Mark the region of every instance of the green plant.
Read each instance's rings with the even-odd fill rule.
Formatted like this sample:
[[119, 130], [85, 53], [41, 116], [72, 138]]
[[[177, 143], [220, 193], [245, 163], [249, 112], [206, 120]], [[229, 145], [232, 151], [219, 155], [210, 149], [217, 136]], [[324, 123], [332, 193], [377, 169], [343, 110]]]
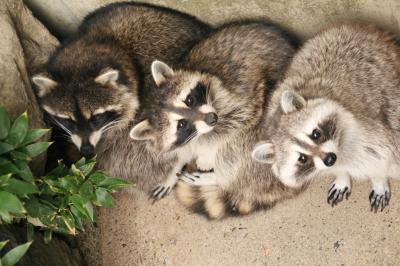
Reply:
[[44, 230], [45, 241], [50, 241], [53, 232], [75, 235], [79, 231], [84, 231], [84, 221], [96, 222], [93, 205], [98, 206], [112, 207], [114, 203], [111, 194], [118, 189], [130, 185], [126, 180], [110, 177], [105, 172], [93, 170], [96, 163], [94, 158], [87, 161], [83, 158], [70, 167], [66, 167], [61, 161], [55, 169], [43, 176], [35, 177], [29, 166], [29, 162], [36, 156], [47, 150], [51, 143], [37, 141], [49, 131], [45, 129], [29, 129], [27, 113], [23, 114], [12, 122], [8, 114], [4, 108], [0, 107], [0, 224], [24, 220], [28, 227], [28, 241], [33, 234], [34, 225]]
[[[0, 259], [0, 266], [12, 266], [16, 264], [24, 255], [27, 251], [32, 242], [28, 242], [26, 243], [18, 246], [14, 248], [8, 252], [1, 258]], [[4, 242], [0, 242], [0, 252], [4, 247], [8, 241], [2, 241]]]

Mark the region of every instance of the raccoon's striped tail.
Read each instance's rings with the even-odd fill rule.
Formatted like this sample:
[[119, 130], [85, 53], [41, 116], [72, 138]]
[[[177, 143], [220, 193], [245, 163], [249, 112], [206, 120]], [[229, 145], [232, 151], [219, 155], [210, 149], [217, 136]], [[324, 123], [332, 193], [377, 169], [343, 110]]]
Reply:
[[192, 186], [182, 181], [179, 181], [176, 188], [176, 195], [179, 201], [185, 206], [192, 211], [206, 216], [209, 219], [221, 219], [228, 216], [235, 216], [247, 214], [254, 210], [252, 204], [241, 201], [239, 202], [233, 202], [231, 195], [218, 186]]

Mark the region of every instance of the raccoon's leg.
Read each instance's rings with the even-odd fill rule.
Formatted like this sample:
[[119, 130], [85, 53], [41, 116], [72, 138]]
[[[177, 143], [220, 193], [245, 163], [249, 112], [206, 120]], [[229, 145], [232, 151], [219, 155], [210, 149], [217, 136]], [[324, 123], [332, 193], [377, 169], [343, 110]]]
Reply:
[[210, 171], [206, 172], [197, 172], [189, 173], [184, 171], [181, 176], [180, 179], [185, 182], [191, 185], [200, 186], [206, 186], [217, 185], [217, 178], [215, 173]]
[[159, 184], [152, 190], [151, 195], [151, 199], [152, 197], [155, 201], [160, 199], [169, 194], [176, 184], [179, 178], [177, 174], [180, 173], [185, 163], [181, 162], [178, 161], [169, 174], [167, 178], [164, 182]]
[[335, 180], [331, 185], [330, 190], [329, 188], [327, 202], [333, 206], [337, 204], [343, 200], [345, 196], [347, 200], [351, 193], [351, 180], [350, 176], [346, 173], [344, 173], [338, 176], [337, 176]]
[[383, 210], [389, 203], [389, 202], [391, 195], [389, 184], [387, 178], [371, 178], [372, 185], [372, 189], [369, 195], [369, 199], [371, 207], [371, 211], [375, 211], [376, 213], [379, 208], [380, 208], [382, 212]]

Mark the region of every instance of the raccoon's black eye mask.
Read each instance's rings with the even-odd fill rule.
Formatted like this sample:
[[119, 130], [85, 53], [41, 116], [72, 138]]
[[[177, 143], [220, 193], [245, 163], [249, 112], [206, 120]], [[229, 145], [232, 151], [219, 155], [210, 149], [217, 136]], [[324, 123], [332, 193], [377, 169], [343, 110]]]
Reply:
[[193, 108], [198, 107], [207, 103], [207, 100], [208, 86], [202, 83], [198, 83], [195, 88], [191, 90], [190, 94], [188, 95], [187, 96], [184, 102], [188, 107]]
[[106, 111], [106, 112], [92, 116], [89, 121], [90, 124], [92, 128], [98, 129], [118, 118], [121, 115], [115, 111]]
[[196, 130], [195, 126], [192, 123], [185, 119], [182, 119], [178, 121], [177, 130], [176, 134], [177, 136], [175, 143], [175, 146], [178, 146], [183, 145], [188, 142], [195, 136], [197, 131]]
[[55, 116], [50, 116], [58, 123], [56, 124], [60, 124], [71, 132], [76, 131], [77, 127], [76, 122], [75, 122], [71, 119], [67, 118], [63, 118]]

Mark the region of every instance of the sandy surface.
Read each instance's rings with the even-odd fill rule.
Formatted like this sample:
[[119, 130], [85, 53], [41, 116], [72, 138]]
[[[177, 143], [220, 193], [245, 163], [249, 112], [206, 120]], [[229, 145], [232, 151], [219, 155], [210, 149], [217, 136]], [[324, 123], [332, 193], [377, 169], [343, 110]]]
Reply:
[[400, 265], [400, 182], [392, 182], [392, 198], [389, 207], [382, 212], [376, 213], [370, 212], [368, 202], [369, 186], [367, 182], [354, 184], [352, 196], [348, 200], [333, 208], [326, 204], [326, 192], [330, 181], [326, 180], [315, 183], [306, 191], [296, 198], [282, 203], [268, 211], [262, 211], [242, 218], [229, 218], [222, 221], [209, 221], [202, 217], [188, 212], [171, 196], [153, 205], [148, 202], [146, 197], [140, 193], [130, 195], [125, 193], [118, 196], [118, 206], [102, 212], [100, 228], [102, 235], [101, 240], [102, 265], [268, 265]]

